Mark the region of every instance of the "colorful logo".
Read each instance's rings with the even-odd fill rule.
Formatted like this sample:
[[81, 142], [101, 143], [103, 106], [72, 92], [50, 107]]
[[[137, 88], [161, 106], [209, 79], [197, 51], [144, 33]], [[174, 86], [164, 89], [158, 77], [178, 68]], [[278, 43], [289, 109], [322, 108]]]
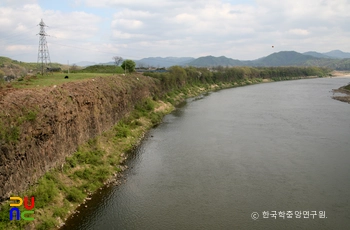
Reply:
[[10, 201], [11, 200], [19, 201], [16, 203], [10, 203], [10, 207], [12, 207], [9, 212], [10, 220], [13, 220], [14, 216], [14, 212], [15, 214], [16, 220], [20, 220], [21, 218], [24, 220], [30, 221], [34, 220], [34, 218], [27, 215], [34, 214], [34, 211], [31, 209], [33, 209], [35, 205], [35, 201], [34, 197], [31, 197], [31, 204], [29, 207], [28, 202], [28, 197], [24, 197], [24, 208], [27, 210], [21, 212], [18, 207], [20, 207], [23, 203], [23, 199], [19, 197], [10, 197]]

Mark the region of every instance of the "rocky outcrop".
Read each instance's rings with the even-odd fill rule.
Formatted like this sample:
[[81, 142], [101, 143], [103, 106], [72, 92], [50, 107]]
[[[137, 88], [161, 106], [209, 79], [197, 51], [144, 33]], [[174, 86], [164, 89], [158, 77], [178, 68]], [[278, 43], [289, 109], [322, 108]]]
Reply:
[[38, 89], [13, 90], [0, 98], [0, 126], [2, 130], [0, 134], [0, 199], [4, 200], [12, 194], [17, 194], [25, 189], [51, 168], [63, 164], [65, 158], [75, 152], [78, 146], [113, 126], [123, 116], [133, 109], [134, 105], [143, 99], [158, 93], [157, 83], [154, 79], [140, 75], [135, 76], [119, 76], [103, 77], [76, 82], [72, 82], [61, 85]]
[[338, 89], [333, 89], [333, 95], [336, 93], [341, 94], [343, 95], [333, 96], [333, 100], [334, 99], [344, 102], [346, 102], [350, 104], [350, 84], [347, 85], [342, 87], [341, 87]]

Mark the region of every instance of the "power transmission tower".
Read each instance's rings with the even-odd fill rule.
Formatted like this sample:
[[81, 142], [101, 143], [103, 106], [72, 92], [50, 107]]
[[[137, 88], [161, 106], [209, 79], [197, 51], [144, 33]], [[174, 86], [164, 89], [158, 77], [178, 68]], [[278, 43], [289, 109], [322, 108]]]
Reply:
[[39, 41], [38, 56], [38, 61], [37, 59], [38, 66], [41, 62], [41, 68], [42, 76], [44, 73], [44, 68], [51, 64], [48, 47], [47, 45], [46, 36], [50, 36], [45, 33], [45, 27], [47, 27], [43, 21], [42, 18], [40, 24], [39, 22], [40, 28], [39, 36], [40, 35]]

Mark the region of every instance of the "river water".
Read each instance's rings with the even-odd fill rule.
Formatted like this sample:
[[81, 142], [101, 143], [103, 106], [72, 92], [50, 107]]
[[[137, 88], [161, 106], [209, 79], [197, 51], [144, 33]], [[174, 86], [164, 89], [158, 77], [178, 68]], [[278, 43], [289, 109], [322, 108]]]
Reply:
[[129, 169], [125, 176], [126, 182], [119, 186], [112, 186], [97, 192], [87, 204], [79, 209], [80, 214], [68, 220], [63, 229], [311, 229], [349, 229], [350, 225], [350, 105], [333, 99], [331, 90], [349, 83], [350, 78], [321, 78], [260, 84], [214, 92], [200, 100], [190, 100], [171, 114], [166, 116], [161, 124], [150, 132], [128, 163]]

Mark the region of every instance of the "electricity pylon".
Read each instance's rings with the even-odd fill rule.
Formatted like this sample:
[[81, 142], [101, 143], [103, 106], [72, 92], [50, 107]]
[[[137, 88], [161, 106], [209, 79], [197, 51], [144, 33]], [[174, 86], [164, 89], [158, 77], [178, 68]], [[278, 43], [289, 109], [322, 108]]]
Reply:
[[40, 24], [39, 22], [40, 27], [40, 31], [38, 35], [40, 35], [39, 42], [38, 54], [38, 58], [37, 62], [38, 64], [41, 63], [41, 68], [42, 76], [44, 73], [44, 67], [47, 67], [49, 62], [49, 66], [51, 64], [48, 47], [46, 39], [46, 36], [50, 36], [45, 33], [45, 27], [47, 27], [43, 21], [42, 18]]

